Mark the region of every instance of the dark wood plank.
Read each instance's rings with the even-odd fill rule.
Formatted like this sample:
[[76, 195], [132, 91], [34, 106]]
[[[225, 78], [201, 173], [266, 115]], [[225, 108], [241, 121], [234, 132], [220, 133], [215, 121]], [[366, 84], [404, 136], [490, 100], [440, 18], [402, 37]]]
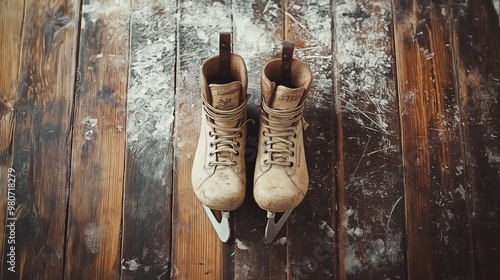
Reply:
[[256, 121], [254, 125], [248, 124], [248, 137], [246, 146], [247, 184], [246, 200], [240, 209], [234, 212], [234, 227], [235, 243], [234, 264], [235, 270], [232, 279], [286, 279], [286, 243], [285, 230], [275, 239], [282, 241], [268, 245], [264, 240], [264, 233], [267, 220], [265, 211], [259, 208], [253, 197], [253, 179], [257, 149], [257, 139], [261, 100], [260, 87], [261, 72], [265, 64], [270, 60], [278, 57], [281, 51], [283, 28], [282, 1], [275, 0], [273, 1], [232, 1], [234, 52], [242, 56], [247, 64], [249, 85], [248, 91], [251, 95], [247, 108], [248, 117]]
[[337, 251], [335, 247], [336, 231], [335, 220], [335, 176], [334, 163], [335, 159], [334, 108], [334, 91], [332, 79], [333, 62], [332, 29], [332, 2], [324, 0], [320, 1], [309, 1], [288, 0], [285, 7], [285, 39], [295, 41], [296, 47], [296, 57], [306, 62], [310, 67], [313, 74], [313, 84], [306, 101], [305, 120], [310, 125], [304, 132], [304, 141], [309, 177], [309, 189], [303, 201], [293, 211], [287, 222], [288, 279], [331, 279], [337, 275]]
[[337, 163], [339, 227], [339, 273], [341, 279], [405, 279], [406, 275], [404, 242], [405, 232], [400, 128], [393, 43], [391, 0], [380, 0], [367, 2], [358, 0], [336, 5], [334, 21], [337, 65], [336, 69], [338, 106], [337, 113], [338, 148]]
[[173, 151], [172, 147], [175, 98], [174, 92], [176, 33], [176, 1], [134, 0], [131, 7], [131, 63], [129, 87], [127, 95], [127, 136], [126, 179], [124, 189], [122, 252], [122, 279], [167, 279], [170, 274], [171, 200], [172, 186], [172, 169]]
[[88, 279], [120, 279], [120, 259], [122, 204], [124, 177], [125, 147], [126, 134], [123, 128], [126, 124], [126, 99], [129, 59], [129, 30], [130, 8], [129, 3], [103, 0], [84, 4], [82, 10], [79, 62], [78, 70], [79, 76], [76, 93], [74, 124], [71, 183], [70, 193], [65, 272], [65, 279], [78, 279], [83, 276]]
[[8, 270], [9, 265], [4, 264], [3, 279], [62, 279], [67, 199], [67, 190], [69, 183], [71, 145], [68, 141], [71, 136], [71, 121], [75, 73], [79, 7], [78, 1], [26, 1], [20, 64], [19, 84], [15, 88], [18, 94], [15, 106], [16, 119], [14, 136], [13, 167], [16, 171], [15, 211], [8, 211], [8, 216], [15, 217], [16, 221], [8, 221], [9, 225], [15, 224], [15, 244], [9, 245], [7, 240], [6, 246], [16, 246], [15, 274]]
[[465, 195], [465, 183], [463, 143], [459, 114], [459, 94], [455, 86], [456, 80], [451, 43], [451, 17], [446, 16], [450, 13], [449, 5], [436, 1], [394, 1], [395, 29], [395, 41], [400, 109], [402, 129], [402, 147], [405, 193], [408, 264], [408, 279], [470, 279], [473, 271], [470, 238], [470, 224]]
[[[3, 34], [4, 39], [0, 41], [0, 82], [0, 182], [4, 187], [0, 188], [0, 228], [5, 231], [7, 239], [10, 235], [10, 230], [5, 230], [5, 224], [7, 215], [5, 210], [7, 209], [8, 197], [9, 170], [12, 166], [13, 160], [13, 144], [15, 117], [15, 113], [14, 109], [17, 97], [17, 90], [20, 61], [20, 49], [22, 37], [22, 26], [24, 19], [24, 1], [10, 0], [0, 1], [0, 34]], [[1, 268], [4, 266], [9, 267], [3, 261], [9, 261], [10, 257], [6, 257], [10, 250], [10, 245], [4, 252], [4, 242], [0, 242], [0, 262], [0, 277], [3, 270]]]
[[191, 181], [191, 171], [199, 134], [201, 115], [200, 68], [204, 60], [218, 53], [219, 31], [231, 31], [231, 6], [229, 2], [194, 1], [182, 0], [177, 3], [180, 16], [177, 36], [178, 44], [176, 75], [176, 100], [174, 154], [174, 186], [172, 210], [173, 217], [172, 248], [172, 267], [171, 276], [175, 279], [221, 279], [225, 270], [223, 253], [225, 249], [215, 232], [201, 204], [194, 193]]
[[475, 279], [496, 279], [500, 273], [500, 208], [500, 124], [499, 120], [500, 114], [500, 28], [499, 24], [500, 2], [496, 1], [459, 1], [453, 8], [452, 18], [456, 19], [454, 27], [454, 42], [455, 58], [457, 62], [458, 84], [461, 100], [461, 119], [464, 131], [465, 160], [466, 159], [465, 171], [467, 178], [466, 188], [470, 205], [474, 246], [473, 250], [475, 274]]

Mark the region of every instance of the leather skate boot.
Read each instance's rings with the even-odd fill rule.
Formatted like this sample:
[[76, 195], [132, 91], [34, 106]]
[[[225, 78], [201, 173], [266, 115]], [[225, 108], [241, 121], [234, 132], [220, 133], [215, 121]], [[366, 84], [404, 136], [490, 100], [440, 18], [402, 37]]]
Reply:
[[[268, 243], [272, 241], [289, 216], [291, 212], [303, 199], [308, 189], [309, 181], [303, 141], [303, 130], [306, 124], [303, 118], [305, 100], [312, 83], [312, 74], [307, 64], [292, 57], [294, 46], [292, 42], [284, 41], [282, 59], [273, 60], [266, 64], [263, 70], [261, 82], [262, 100], [262, 107], [259, 134], [258, 150], [255, 170], [253, 195], [258, 205], [267, 212], [268, 222], [266, 227], [265, 238]], [[275, 224], [275, 216], [277, 212], [285, 212], [279, 221]]]
[[[227, 242], [230, 236], [229, 219], [229, 211], [234, 210], [242, 204], [245, 198], [246, 176], [245, 165], [246, 117], [247, 87], [247, 74], [244, 60], [239, 55], [231, 53], [229, 33], [221, 33], [220, 46], [220, 54], [205, 61], [201, 68], [201, 90], [203, 103], [202, 107], [200, 135], [192, 169], [192, 181], [194, 192], [202, 204], [219, 237], [223, 242]], [[222, 217], [219, 221], [211, 210], [217, 210], [222, 212]]]

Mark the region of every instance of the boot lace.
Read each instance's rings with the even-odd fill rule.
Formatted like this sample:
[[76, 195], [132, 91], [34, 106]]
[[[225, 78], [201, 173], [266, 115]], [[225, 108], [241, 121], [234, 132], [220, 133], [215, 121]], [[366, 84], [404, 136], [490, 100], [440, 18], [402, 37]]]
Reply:
[[[242, 131], [243, 127], [249, 122], [254, 122], [254, 119], [248, 119], [244, 121], [246, 104], [249, 97], [240, 105], [234, 109], [228, 110], [220, 110], [212, 106], [207, 102], [203, 100], [205, 115], [208, 119], [208, 125], [213, 129], [209, 131], [209, 137], [216, 138], [209, 143], [210, 147], [215, 147], [215, 150], [209, 154], [210, 158], [215, 156], [215, 160], [209, 162], [209, 166], [236, 166], [238, 162], [232, 160], [232, 156], [238, 156], [239, 154], [236, 148], [240, 147], [241, 143], [235, 139], [243, 136]], [[226, 123], [235, 122], [236, 120], [237, 123], [236, 128], [219, 124], [222, 122]]]
[[262, 104], [262, 112], [261, 117], [264, 119], [262, 124], [265, 129], [262, 135], [265, 137], [264, 144], [264, 154], [270, 154], [270, 160], [265, 160], [263, 164], [272, 165], [293, 167], [293, 162], [288, 160], [289, 157], [294, 157], [294, 153], [292, 150], [295, 144], [296, 143], [289, 138], [296, 138], [298, 133], [296, 133], [298, 122], [303, 118], [304, 102], [296, 108], [290, 109], [273, 109], [267, 105], [263, 99]]

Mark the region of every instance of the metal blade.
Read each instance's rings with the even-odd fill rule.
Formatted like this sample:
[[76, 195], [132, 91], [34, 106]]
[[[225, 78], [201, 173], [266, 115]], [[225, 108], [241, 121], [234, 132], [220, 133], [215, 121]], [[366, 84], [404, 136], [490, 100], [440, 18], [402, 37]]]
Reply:
[[229, 212], [227, 211], [221, 211], [222, 215], [221, 221], [219, 222], [213, 213], [211, 209], [204, 205], [203, 206], [203, 207], [208, 216], [209, 219], [213, 225], [214, 228], [217, 234], [221, 240], [224, 243], [228, 241], [230, 237]]
[[265, 237], [266, 243], [271, 243], [286, 221], [293, 209], [291, 209], [284, 212], [284, 213], [277, 223], [275, 223], [275, 212], [268, 211], [267, 213], [268, 219], [267, 226], [266, 224]]

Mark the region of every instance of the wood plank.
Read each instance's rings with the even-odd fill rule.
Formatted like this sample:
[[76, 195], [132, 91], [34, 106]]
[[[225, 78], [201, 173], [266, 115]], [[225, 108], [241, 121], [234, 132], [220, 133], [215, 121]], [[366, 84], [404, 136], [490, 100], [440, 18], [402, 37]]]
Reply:
[[305, 119], [309, 126], [304, 132], [304, 142], [309, 175], [309, 189], [304, 199], [292, 213], [287, 222], [288, 279], [331, 279], [337, 275], [337, 251], [335, 247], [336, 220], [334, 207], [336, 194], [335, 187], [335, 172], [334, 167], [336, 143], [334, 129], [334, 91], [332, 79], [333, 62], [332, 29], [332, 2], [324, 0], [318, 1], [306, 0], [308, 1], [288, 0], [285, 7], [285, 39], [295, 41], [296, 47], [296, 57], [306, 62], [310, 67], [313, 74], [313, 85], [306, 100]]
[[67, 190], [69, 183], [71, 145], [68, 140], [71, 136], [71, 121], [75, 73], [79, 7], [78, 1], [25, 1], [25, 21], [23, 26], [19, 81], [15, 88], [18, 94], [15, 106], [16, 120], [14, 131], [13, 167], [16, 171], [15, 207], [14, 216], [9, 210], [8, 215], [18, 219], [8, 224], [15, 223], [15, 274], [8, 270], [9, 265], [4, 264], [3, 279], [57, 279], [62, 278], [67, 200]]
[[[17, 97], [17, 90], [20, 61], [20, 49], [22, 37], [22, 25], [24, 21], [24, 1], [10, 0], [0, 1], [0, 34], [3, 34], [4, 39], [0, 41], [0, 82], [0, 183], [4, 186], [9, 183], [9, 170], [12, 166], [13, 160], [13, 143], [15, 120], [15, 113], [14, 109]], [[5, 232], [6, 219], [7, 215], [5, 209], [7, 209], [8, 195], [8, 190], [5, 186], [0, 189], [0, 221], [0, 229], [3, 229], [6, 237], [10, 236], [10, 230]], [[0, 262], [0, 277], [3, 270], [4, 260], [8, 261], [10, 257], [4, 258], [9, 251], [4, 251], [4, 242], [0, 242]]]
[[172, 171], [173, 149], [172, 145], [175, 97], [174, 93], [176, 33], [176, 1], [134, 0], [131, 7], [131, 63], [129, 87], [127, 98], [127, 135], [126, 178], [124, 190], [122, 253], [122, 279], [166, 279], [170, 274], [170, 254]]
[[[282, 43], [283, 26], [282, 1], [261, 1], [249, 3], [241, 1], [233, 2], [233, 15], [234, 51], [243, 57], [247, 65], [249, 84], [248, 92], [252, 94], [247, 106], [248, 117], [255, 120], [255, 125], [248, 124], [248, 136], [246, 150], [247, 176], [247, 194], [245, 204], [235, 214], [234, 224], [236, 241], [235, 252], [235, 279], [280, 279], [286, 277], [286, 248], [280, 244], [267, 245], [264, 240], [264, 233], [267, 220], [265, 211], [260, 209], [253, 198], [253, 179], [257, 149], [258, 121], [260, 117], [260, 105], [261, 101], [260, 86], [261, 72], [264, 66], [269, 60], [279, 57]], [[259, 38], [258, 42], [254, 38]]]
[[395, 41], [399, 97], [402, 131], [402, 147], [405, 193], [408, 263], [408, 279], [439, 279], [472, 278], [472, 266], [470, 236], [470, 224], [465, 195], [465, 183], [463, 143], [459, 114], [459, 94], [455, 86], [456, 82], [452, 50], [451, 18], [447, 16], [450, 11], [448, 4], [435, 1], [394, 1], [395, 27]]
[[172, 210], [173, 216], [172, 249], [172, 267], [171, 276], [175, 279], [201, 279], [205, 278], [222, 279], [225, 268], [223, 254], [224, 247], [215, 232], [201, 204], [194, 193], [191, 181], [191, 171], [199, 134], [201, 116], [200, 77], [200, 68], [204, 60], [218, 53], [218, 45], [219, 31], [231, 31], [231, 8], [230, 3], [222, 2], [180, 0], [177, 5], [180, 16], [177, 36], [178, 40], [176, 75], [176, 97], [174, 155], [174, 186]]
[[[257, 141], [258, 129], [261, 107], [261, 93], [260, 88], [261, 72], [265, 64], [271, 59], [278, 58], [281, 54], [283, 27], [283, 1], [276, 0], [270, 1], [233, 1], [232, 5], [234, 41], [234, 52], [242, 56], [247, 64], [249, 85], [248, 91], [251, 95], [247, 108], [248, 117], [256, 121], [254, 125], [248, 124], [248, 134], [246, 148], [247, 180], [247, 190], [245, 203], [234, 214], [234, 229], [236, 245], [234, 249], [234, 274], [231, 279], [286, 279], [286, 242], [276, 242], [269, 245], [265, 243], [264, 238], [265, 227], [267, 222], [266, 212], [258, 207], [253, 197], [253, 179], [258, 145]], [[285, 230], [281, 230], [281, 235], [277, 236], [275, 240], [286, 241]]]
[[465, 165], [465, 172], [467, 177], [466, 190], [470, 204], [474, 249], [474, 275], [476, 279], [495, 279], [500, 273], [500, 211], [500, 191], [499, 187], [500, 177], [500, 123], [498, 119], [500, 115], [500, 28], [499, 24], [500, 10], [500, 4], [498, 0], [492, 1], [461, 1], [453, 6], [453, 12], [449, 15], [455, 20], [453, 48], [455, 52], [455, 58], [457, 62], [458, 84], [461, 100], [461, 121], [464, 129]]
[[375, 275], [381, 279], [393, 278], [400, 279], [406, 278], [404, 239], [405, 235], [402, 166], [400, 129], [393, 42], [391, 0], [380, 0], [367, 2], [358, 0], [346, 2], [335, 7], [334, 30], [337, 58], [337, 65], [336, 69], [338, 106], [337, 111], [338, 150], [337, 161], [338, 170], [339, 252], [339, 273], [341, 279], [370, 279]]
[[125, 145], [126, 135], [123, 129], [126, 124], [126, 99], [129, 58], [129, 30], [130, 8], [128, 3], [104, 0], [85, 2], [82, 11], [80, 46], [77, 87], [75, 105], [71, 182], [69, 208], [65, 273], [65, 279], [78, 279], [84, 275], [88, 279], [120, 279], [120, 244], [122, 209], [122, 199], [124, 179]]

